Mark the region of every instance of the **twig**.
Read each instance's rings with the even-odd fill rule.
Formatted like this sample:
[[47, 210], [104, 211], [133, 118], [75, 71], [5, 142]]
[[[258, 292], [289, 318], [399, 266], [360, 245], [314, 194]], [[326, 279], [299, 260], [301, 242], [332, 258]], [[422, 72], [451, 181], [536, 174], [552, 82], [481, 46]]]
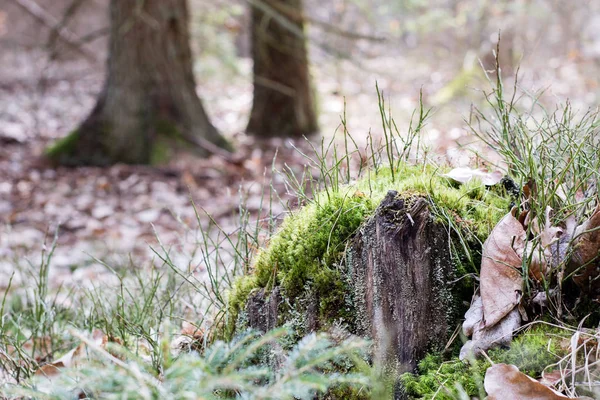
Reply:
[[65, 26], [59, 26], [61, 25], [59, 21], [45, 10], [34, 0], [14, 0], [16, 5], [17, 5], [45, 26], [51, 29], [55, 29], [55, 27], [59, 27], [56, 32], [58, 38], [71, 48], [83, 56], [89, 61], [94, 63], [98, 63], [97, 57], [91, 52], [80, 46], [80, 41], [75, 33]]
[[206, 151], [210, 154], [220, 157], [226, 161], [235, 164], [239, 164], [243, 159], [243, 157], [236, 156], [224, 149], [216, 145], [204, 138], [199, 136], [189, 135], [183, 135], [182, 138], [189, 143], [198, 147]]
[[66, 9], [59, 23], [52, 28], [47, 41], [47, 47], [50, 53], [50, 58], [51, 60], [55, 59], [58, 55], [57, 46], [56, 46], [60, 31], [67, 26], [72, 17], [76, 14], [78, 10], [85, 0], [72, 0], [68, 7]]

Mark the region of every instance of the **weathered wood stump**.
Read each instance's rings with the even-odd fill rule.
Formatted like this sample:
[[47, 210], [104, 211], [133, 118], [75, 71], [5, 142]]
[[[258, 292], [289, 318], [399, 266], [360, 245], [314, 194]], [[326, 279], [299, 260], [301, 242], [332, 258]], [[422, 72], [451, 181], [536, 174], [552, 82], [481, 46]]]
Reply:
[[[449, 228], [436, 221], [431, 213], [429, 201], [422, 197], [408, 197], [400, 195], [395, 191], [389, 191], [374, 213], [350, 242], [346, 254], [342, 279], [347, 282], [352, 318], [345, 321], [351, 333], [372, 338], [376, 348], [375, 359], [398, 373], [414, 370], [418, 362], [428, 350], [440, 349], [446, 344], [458, 316], [452, 281], [457, 277], [449, 245]], [[246, 304], [247, 326], [265, 331], [289, 322], [284, 319], [293, 314], [294, 327], [301, 326], [305, 333], [329, 327], [331, 321], [320, 321], [319, 300], [311, 290], [307, 291], [298, 298], [286, 298], [284, 293], [278, 286], [269, 292], [261, 289], [250, 296]], [[336, 309], [325, 314], [335, 314]], [[294, 311], [290, 314], [290, 305]]]
[[348, 254], [349, 273], [352, 277], [352, 286], [356, 318], [356, 333], [373, 338], [379, 359], [399, 372], [412, 371], [427, 350], [443, 347], [446, 343], [453, 325], [456, 309], [450, 283], [455, 277], [455, 270], [450, 251], [448, 228], [435, 221], [431, 214], [428, 201], [422, 197], [404, 198], [394, 191], [389, 191], [373, 216], [367, 221], [353, 241]]
[[248, 317], [248, 326], [261, 331], [266, 332], [277, 327], [278, 317], [278, 309], [281, 298], [279, 287], [277, 287], [267, 296], [264, 288], [260, 290], [249, 298], [246, 305], [246, 310]]

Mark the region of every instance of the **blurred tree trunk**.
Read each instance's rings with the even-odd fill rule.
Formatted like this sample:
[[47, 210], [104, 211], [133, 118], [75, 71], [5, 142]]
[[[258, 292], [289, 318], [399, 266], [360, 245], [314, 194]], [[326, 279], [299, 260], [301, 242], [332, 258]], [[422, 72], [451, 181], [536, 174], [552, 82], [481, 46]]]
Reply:
[[251, 41], [254, 64], [254, 99], [247, 132], [262, 137], [273, 137], [277, 136], [298, 137], [315, 133], [318, 129], [309, 74], [307, 53], [303, 27], [304, 26], [302, 0], [252, 0]]
[[112, 0], [110, 6], [110, 19], [111, 23], [106, 81], [93, 110], [80, 127], [66, 138], [58, 142], [47, 151], [49, 157], [63, 165], [105, 165], [118, 162], [131, 163], [148, 163], [154, 161], [157, 154], [165, 154], [162, 148], [167, 142], [184, 141], [194, 145], [204, 154], [219, 147], [228, 147], [227, 143], [210, 122], [196, 93], [192, 65], [192, 55], [189, 43], [188, 12], [186, 0]]

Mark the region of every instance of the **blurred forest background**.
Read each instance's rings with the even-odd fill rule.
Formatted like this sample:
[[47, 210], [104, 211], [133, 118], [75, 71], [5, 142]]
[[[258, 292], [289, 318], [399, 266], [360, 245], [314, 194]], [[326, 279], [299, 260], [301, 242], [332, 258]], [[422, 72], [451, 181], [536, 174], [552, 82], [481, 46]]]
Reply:
[[[274, 170], [290, 169], [301, 174], [307, 161], [294, 147], [309, 149], [306, 140], [245, 135], [253, 100], [252, 53], [250, 43], [251, 8], [259, 0], [189, 0], [193, 68], [198, 92], [211, 124], [235, 147], [232, 154], [217, 152], [203, 159], [182, 148], [169, 161], [150, 166], [122, 164], [71, 168], [52, 165], [43, 158], [46, 147], [78, 127], [94, 107], [104, 82], [109, 36], [109, 0], [0, 0], [0, 289], [5, 288], [14, 266], [36, 260], [58, 231], [58, 244], [51, 268], [50, 285], [87, 283], [108, 272], [95, 258], [99, 258], [118, 268], [150, 261], [155, 257], [148, 244], [156, 246], [158, 237], [166, 248], [173, 248], [174, 263], [198, 264], [198, 224], [191, 199], [215, 220], [201, 212], [200, 223], [205, 226], [216, 223], [226, 232], [234, 232], [239, 224], [239, 207], [241, 202], [254, 219], [273, 214], [272, 224], [285, 213], [285, 201], [294, 199]], [[320, 136], [327, 139], [341, 134], [340, 121], [345, 112], [347, 129], [363, 148], [369, 131], [376, 137], [382, 135], [376, 81], [402, 130], [407, 128], [422, 89], [425, 106], [435, 108], [423, 138], [433, 157], [453, 165], [467, 165], [473, 156], [460, 148], [471, 140], [463, 122], [473, 103], [480, 104], [485, 100], [481, 90], [488, 88], [482, 66], [492, 70], [498, 35], [501, 31], [501, 68], [509, 83], [520, 65], [519, 86], [530, 93], [545, 90], [540, 99], [550, 109], [568, 99], [578, 111], [596, 107], [600, 93], [600, 1], [524, 0], [333, 0], [327, 1], [305, 0], [303, 17], [310, 75]], [[283, 204], [270, 193], [271, 186], [278, 192]], [[15, 276], [14, 286], [23, 278]]]

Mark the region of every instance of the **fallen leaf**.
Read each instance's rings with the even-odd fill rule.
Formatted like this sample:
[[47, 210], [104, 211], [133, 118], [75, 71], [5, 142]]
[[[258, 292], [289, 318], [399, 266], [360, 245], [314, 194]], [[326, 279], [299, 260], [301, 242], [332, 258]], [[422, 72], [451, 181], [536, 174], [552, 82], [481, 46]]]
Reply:
[[[486, 351], [491, 348], [497, 346], [505, 346], [509, 345], [512, 339], [513, 332], [521, 326], [521, 316], [517, 306], [513, 310], [493, 326], [484, 326], [482, 320], [472, 326], [472, 340], [467, 341], [462, 347], [460, 351], [459, 359], [462, 360], [469, 358], [476, 357], [482, 352]], [[476, 317], [477, 311], [475, 310], [471, 316], [468, 327]], [[465, 326], [463, 323], [463, 333], [465, 330]], [[483, 315], [480, 310], [480, 318]], [[476, 304], [477, 300], [473, 303]]]
[[[85, 343], [81, 343], [58, 359], [50, 363], [48, 363], [40, 367], [35, 373], [34, 375], [50, 377], [58, 375], [61, 368], [68, 368], [77, 365], [88, 353], [87, 345]], [[97, 345], [105, 349], [108, 338], [101, 330], [95, 329], [92, 335], [93, 342]]]
[[476, 178], [480, 179], [483, 184], [487, 186], [491, 186], [496, 184], [500, 182], [503, 178], [503, 174], [499, 171], [490, 172], [486, 172], [478, 169], [474, 169], [463, 167], [458, 167], [460, 168], [455, 168], [446, 174], [441, 175], [448, 178], [449, 178], [459, 183], [466, 183], [472, 179]]
[[484, 387], [488, 395], [487, 400], [511, 399], [528, 400], [544, 400], [567, 399], [571, 398], [558, 393], [530, 377], [520, 372], [516, 366], [507, 364], [495, 364], [487, 369], [484, 381]]
[[182, 326], [181, 335], [175, 337], [171, 343], [171, 348], [176, 354], [185, 351], [196, 350], [201, 352], [205, 337], [205, 332], [202, 328], [187, 321], [183, 321]]
[[515, 308], [519, 304], [522, 294], [523, 280], [521, 272], [522, 257], [525, 245], [525, 238], [526, 234], [522, 225], [514, 216], [515, 207], [493, 229], [483, 246], [483, 250], [480, 277], [480, 291], [482, 299], [483, 321], [484, 326], [491, 327], [497, 323]]
[[597, 268], [598, 266], [597, 258], [600, 252], [600, 203], [594, 211], [590, 218], [576, 228], [574, 236], [573, 251], [569, 269], [577, 272], [573, 279], [581, 288], [590, 288], [590, 286], [597, 286], [599, 283], [597, 278], [598, 274]]
[[160, 216], [162, 211], [163, 210], [154, 208], [151, 208], [137, 213], [136, 216], [137, 219], [145, 224], [154, 223]]
[[35, 373], [35, 375], [48, 377], [52, 377], [57, 375], [60, 374], [60, 370], [61, 368], [65, 368], [67, 366], [61, 361], [54, 361], [56, 362], [46, 364], [41, 366]]
[[[539, 281], [545, 276], [547, 276], [550, 266], [554, 264], [552, 260], [553, 255], [552, 246], [560, 240], [564, 233], [563, 228], [558, 227], [551, 225], [551, 219], [553, 210], [547, 206], [545, 213], [545, 226], [541, 230], [535, 217], [531, 223], [532, 231], [540, 238], [533, 248], [533, 242], [529, 242], [526, 254], [531, 254], [529, 270], [530, 275]], [[530, 212], [528, 216], [532, 214]]]
[[94, 218], [100, 220], [105, 218], [115, 213], [114, 207], [111, 206], [106, 204], [102, 204], [104, 205], [99, 205], [92, 209], [91, 214]]
[[204, 333], [204, 330], [196, 325], [187, 321], [183, 321], [182, 323], [181, 334], [184, 335], [196, 338], [203, 337]]
[[556, 267], [563, 263], [564, 261], [570, 253], [571, 247], [571, 243], [578, 225], [576, 219], [574, 215], [569, 215], [571, 216], [567, 217], [563, 224], [564, 226], [562, 235], [558, 239], [556, 243], [550, 246], [552, 255], [552, 268]]
[[471, 337], [473, 334], [477, 325], [481, 324], [483, 317], [483, 313], [481, 296], [479, 294], [475, 294], [473, 297], [470, 308], [467, 311], [465, 315], [465, 320], [462, 326], [463, 332], [467, 337]]
[[558, 369], [550, 372], [543, 371], [542, 376], [539, 380], [540, 383], [548, 387], [553, 387], [562, 381], [564, 375], [568, 375], [570, 372], [570, 370], [566, 370], [562, 371]]

